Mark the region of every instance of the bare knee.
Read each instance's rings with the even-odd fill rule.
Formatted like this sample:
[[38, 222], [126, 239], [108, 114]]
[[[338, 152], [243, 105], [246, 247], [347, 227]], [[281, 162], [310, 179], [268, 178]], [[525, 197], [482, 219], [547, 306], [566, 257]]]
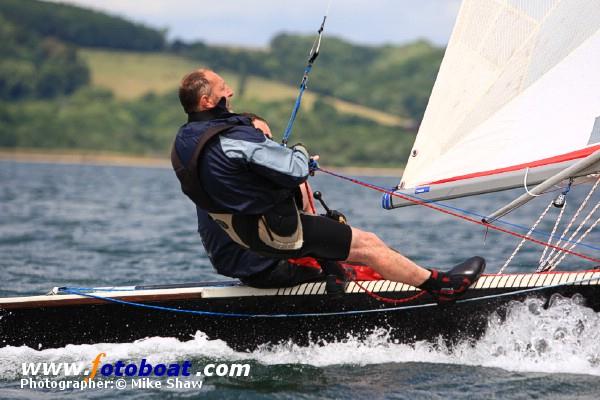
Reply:
[[381, 247], [387, 247], [383, 241], [374, 233], [370, 232], [362, 231], [362, 235], [364, 243], [364, 245], [372, 248]]
[[374, 257], [386, 247], [382, 240], [374, 233], [363, 231], [352, 227], [352, 239], [350, 251], [348, 259], [349, 261], [364, 262], [368, 263]]

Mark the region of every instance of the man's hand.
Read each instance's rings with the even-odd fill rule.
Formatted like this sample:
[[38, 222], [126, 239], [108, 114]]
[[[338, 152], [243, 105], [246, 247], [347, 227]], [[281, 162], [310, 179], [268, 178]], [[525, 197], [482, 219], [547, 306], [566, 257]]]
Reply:
[[264, 135], [270, 139], [272, 139], [272, 134], [270, 128], [266, 122], [262, 120], [258, 119], [254, 119], [252, 122], [253, 126], [257, 129], [261, 131]]
[[315, 171], [319, 168], [319, 165], [317, 161], [320, 159], [319, 155], [314, 155], [309, 158], [309, 174], [312, 176], [314, 176]]

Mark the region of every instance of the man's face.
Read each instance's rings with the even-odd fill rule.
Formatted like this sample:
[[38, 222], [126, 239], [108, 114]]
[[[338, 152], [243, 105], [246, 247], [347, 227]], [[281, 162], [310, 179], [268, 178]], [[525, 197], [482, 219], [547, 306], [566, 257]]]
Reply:
[[211, 84], [211, 95], [207, 99], [207, 103], [205, 108], [209, 109], [215, 107], [221, 99], [221, 98], [226, 97], [226, 106], [229, 111], [231, 111], [231, 99], [234, 94], [233, 90], [228, 86], [222, 77], [212, 71], [207, 71], [205, 76]]

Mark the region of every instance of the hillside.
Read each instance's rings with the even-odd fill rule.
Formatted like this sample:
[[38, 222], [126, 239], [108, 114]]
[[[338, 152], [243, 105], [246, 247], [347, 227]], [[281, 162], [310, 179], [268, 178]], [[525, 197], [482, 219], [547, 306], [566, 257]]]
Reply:
[[164, 48], [166, 44], [165, 36], [163, 32], [140, 25], [119, 17], [72, 5], [34, 0], [1, 0], [0, 5], [0, 14], [6, 19], [21, 27], [26, 27], [31, 32], [40, 36], [50, 37], [79, 46], [139, 50], [159, 50]]
[[89, 72], [85, 63], [80, 60], [74, 47], [59, 41], [51, 37], [42, 37], [31, 31], [7, 19], [0, 13], [0, 85], [0, 100], [14, 101], [30, 98], [43, 98], [48, 99], [61, 95], [73, 93], [77, 89], [87, 84], [89, 80]]
[[[200, 42], [168, 42], [163, 32], [121, 18], [75, 6], [31, 0], [2, 0], [0, 4], [0, 57], [0, 147], [17, 148], [59, 149], [167, 156], [174, 132], [186, 120], [175, 93], [181, 76], [199, 66], [211, 67], [222, 74], [236, 91], [235, 111], [251, 111], [268, 119], [276, 138], [280, 138], [291, 112], [299, 83], [313, 37], [282, 34], [273, 38], [268, 49], [262, 50], [216, 46]], [[338, 38], [326, 36], [321, 55], [313, 70], [291, 141], [303, 141], [313, 153], [321, 154], [327, 165], [400, 166], [408, 155], [444, 50], [423, 42], [397, 46], [374, 47], [357, 45]]]
[[[149, 93], [163, 94], [175, 92], [182, 76], [192, 70], [207, 64], [195, 61], [188, 58], [167, 53], [132, 52], [108, 50], [82, 49], [79, 54], [87, 63], [90, 69], [92, 85], [110, 90], [117, 99], [130, 100], [138, 98]], [[232, 72], [221, 73], [239, 97], [240, 85], [244, 86], [243, 97], [250, 100], [255, 99], [261, 101], [293, 101], [298, 93], [298, 88], [272, 80], [255, 76], [248, 76], [243, 83], [240, 74]], [[350, 114], [369, 119], [381, 125], [390, 126], [411, 127], [412, 121], [397, 116], [329, 96], [322, 97], [333, 106], [338, 112]], [[319, 96], [308, 90], [303, 97], [303, 104], [310, 109]]]
[[[387, 46], [377, 47], [357, 45], [336, 37], [326, 36], [323, 40], [321, 52], [310, 77], [310, 88], [312, 92], [334, 97], [412, 120], [414, 126], [421, 120], [443, 56], [443, 50], [423, 41], [400, 46]], [[231, 70], [272, 79], [290, 85], [296, 85], [300, 79], [314, 36], [298, 36], [286, 34], [281, 34], [273, 37], [267, 50], [255, 50], [212, 46], [199, 42], [189, 44], [175, 43], [170, 48], [179, 54], [198, 60], [205, 60], [209, 66], [219, 70]]]

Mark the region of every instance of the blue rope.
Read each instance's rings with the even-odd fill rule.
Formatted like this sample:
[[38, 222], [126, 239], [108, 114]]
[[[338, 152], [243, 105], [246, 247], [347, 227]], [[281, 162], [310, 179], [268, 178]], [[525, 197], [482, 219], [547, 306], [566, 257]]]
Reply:
[[130, 287], [120, 287], [106, 288], [100, 287], [96, 288], [76, 287], [60, 287], [57, 289], [61, 292], [63, 292], [67, 293], [67, 291], [80, 291], [109, 292], [132, 291], [139, 290], [132, 286]]
[[[315, 313], [277, 314], [228, 313], [183, 309], [159, 306], [122, 300], [83, 292], [72, 288], [64, 287], [62, 292], [111, 302], [118, 304], [155, 310], [197, 315], [236, 318], [286, 318], [336, 316], [347, 315], [356, 315], [372, 313], [377, 313], [438, 306], [438, 303], [433, 303], [374, 309], [348, 311]], [[454, 303], [463, 303], [504, 297], [534, 292], [549, 289], [565, 286], [579, 285], [589, 282], [594, 281], [598, 282], [600, 278], [589, 278], [577, 281], [524, 289], [498, 294], [478, 297], [467, 299], [459, 299]], [[88, 290], [95, 290], [92, 287]]]
[[297, 98], [289, 120], [287, 126], [283, 135], [282, 143], [284, 146], [287, 145], [290, 135], [291, 137], [292, 129], [294, 123], [301, 104], [302, 97], [307, 85], [308, 75], [312, 68], [312, 64], [308, 64], [305, 69], [304, 73]]
[[[484, 218], [487, 216], [481, 214], [437, 201], [429, 200], [416, 195], [412, 195], [407, 193], [402, 193], [402, 195], [423, 202], [435, 204], [435, 205], [467, 215], [475, 216], [480, 218]], [[348, 180], [352, 179], [363, 184], [372, 186], [391, 194], [397, 189], [395, 188], [391, 189], [371, 183], [348, 177], [340, 174], [329, 171], [327, 173], [340, 178]], [[528, 232], [530, 228], [526, 226], [499, 219], [494, 222], [523, 230], [524, 232]], [[585, 243], [586, 242], [580, 242], [577, 246], [585, 247], [593, 250], [600, 251], [600, 247]], [[539, 230], [533, 230], [532, 233], [540, 236], [544, 236], [549, 238], [551, 234], [547, 232]], [[559, 240], [570, 243], [576, 243], [576, 240], [561, 237]], [[560, 190], [562, 189], [557, 189], [546, 193]], [[315, 170], [320, 170], [320, 168], [316, 168]]]
[[308, 76], [312, 69], [313, 64], [319, 54], [320, 46], [325, 23], [327, 15], [325, 15], [318, 31], [318, 35], [314, 42], [309, 55], [309, 59], [304, 71], [300, 86], [299, 87], [299, 92], [293, 109], [282, 139], [282, 145], [286, 147], [291, 134], [293, 125], [300, 107], [303, 94], [306, 89], [308, 80]]

